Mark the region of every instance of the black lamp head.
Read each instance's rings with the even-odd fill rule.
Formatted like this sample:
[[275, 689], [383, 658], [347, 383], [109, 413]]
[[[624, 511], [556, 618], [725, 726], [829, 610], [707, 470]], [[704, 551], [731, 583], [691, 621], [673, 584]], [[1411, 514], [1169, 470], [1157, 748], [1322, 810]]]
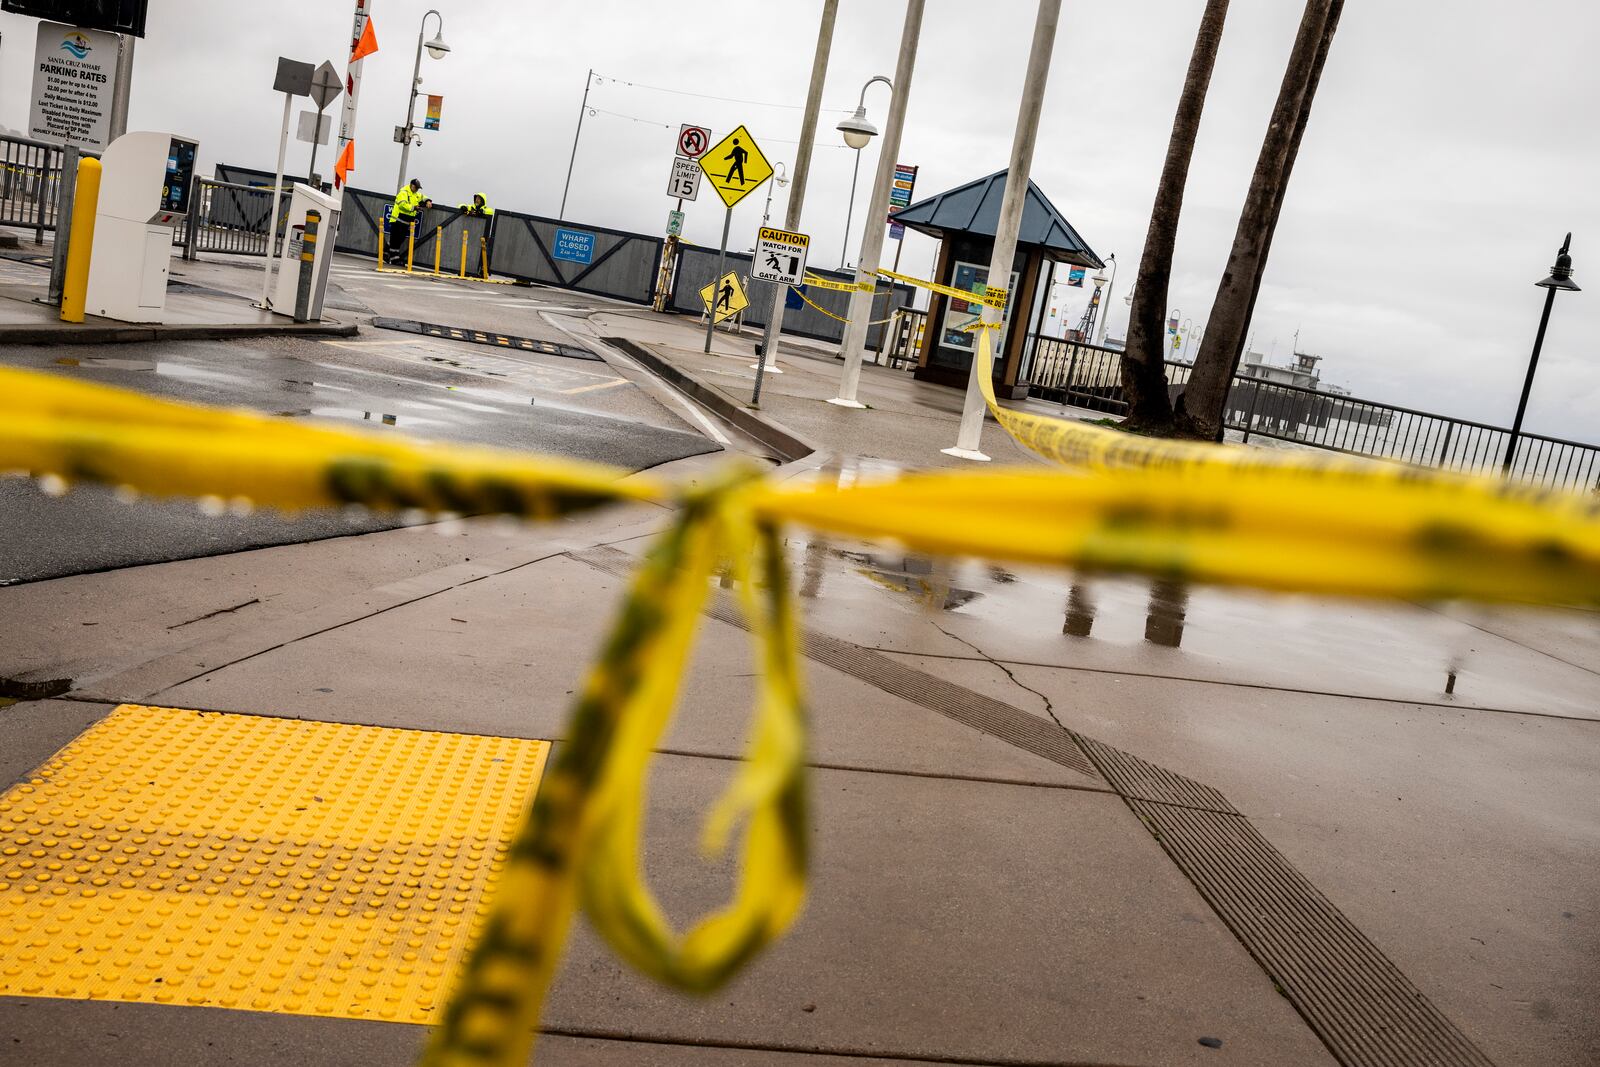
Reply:
[[1555, 264], [1552, 268], [1550, 276], [1543, 280], [1535, 283], [1537, 287], [1575, 291], [1581, 291], [1580, 287], [1571, 281], [1572, 269], [1572, 259], [1569, 253], [1572, 234], [1569, 232], [1558, 253]]

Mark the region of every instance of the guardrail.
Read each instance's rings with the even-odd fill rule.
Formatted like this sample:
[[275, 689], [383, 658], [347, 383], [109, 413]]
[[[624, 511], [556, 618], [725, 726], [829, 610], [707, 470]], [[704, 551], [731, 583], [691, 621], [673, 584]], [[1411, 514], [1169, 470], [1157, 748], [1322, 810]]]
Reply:
[[[197, 252], [213, 252], [259, 256], [267, 255], [268, 239], [268, 219], [272, 212], [272, 188], [251, 186], [197, 177], [191, 199], [191, 214], [175, 231], [174, 244], [183, 248], [183, 258], [193, 260]], [[279, 214], [273, 242], [274, 255], [279, 250], [287, 221], [291, 197], [282, 194], [279, 199]]]
[[16, 137], [0, 136], [0, 224], [34, 229], [36, 243], [42, 243], [45, 230], [55, 228], [62, 160], [62, 146]]
[[[1508, 428], [1236, 374], [1224, 409], [1224, 426], [1241, 432], [1247, 442], [1252, 434], [1292, 444], [1469, 473], [1498, 473], [1511, 443]], [[1117, 415], [1127, 411], [1121, 380], [1121, 353], [1098, 346], [1032, 335], [1032, 360], [1027, 372], [1031, 395]], [[1552, 489], [1600, 490], [1600, 446], [1524, 432], [1512, 465], [1512, 477]], [[1165, 368], [1169, 389], [1188, 383], [1192, 366], [1166, 360]]]

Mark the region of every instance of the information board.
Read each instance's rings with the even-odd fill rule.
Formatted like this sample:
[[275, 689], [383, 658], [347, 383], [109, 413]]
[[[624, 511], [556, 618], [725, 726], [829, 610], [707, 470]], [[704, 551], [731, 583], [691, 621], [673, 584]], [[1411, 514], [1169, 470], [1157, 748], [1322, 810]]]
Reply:
[[101, 151], [108, 145], [120, 40], [117, 34], [41, 21], [37, 39], [29, 133], [32, 138]]

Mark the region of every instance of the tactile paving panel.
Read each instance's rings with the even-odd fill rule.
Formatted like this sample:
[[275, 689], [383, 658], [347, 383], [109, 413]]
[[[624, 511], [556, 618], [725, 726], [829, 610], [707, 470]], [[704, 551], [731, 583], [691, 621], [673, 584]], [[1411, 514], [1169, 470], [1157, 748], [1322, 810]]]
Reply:
[[0, 797], [0, 995], [131, 1001], [426, 1023], [448, 994], [452, 971], [475, 932], [480, 901], [496, 879], [503, 853], [544, 769], [548, 742], [391, 729], [123, 705], [64, 749], [27, 781]]

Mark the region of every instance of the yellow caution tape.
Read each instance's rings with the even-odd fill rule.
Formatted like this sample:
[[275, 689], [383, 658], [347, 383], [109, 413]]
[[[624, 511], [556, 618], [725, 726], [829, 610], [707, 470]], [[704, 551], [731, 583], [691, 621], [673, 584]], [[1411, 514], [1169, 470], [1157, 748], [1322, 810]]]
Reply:
[[[850, 319], [838, 315], [818, 305], [810, 299], [796, 287], [789, 286], [797, 297], [813, 309], [836, 321], [848, 323]], [[869, 321], [868, 326], [883, 325], [893, 321], [893, 316], [885, 319]]]
[[[803, 902], [808, 844], [798, 649], [780, 540], [771, 526], [759, 527], [743, 507], [740, 489], [753, 475], [746, 473], [685, 498], [679, 519], [643, 560], [601, 658], [591, 671], [555, 760], [512, 847], [481, 936], [464, 965], [455, 993], [420, 1062], [427, 1067], [525, 1064], [535, 1034], [541, 1002], [558, 963], [577, 893], [592, 924], [618, 953], [645, 973], [684, 990], [711, 992], [789, 927]], [[739, 884], [732, 902], [682, 935], [673, 932], [641, 878], [639, 847], [647, 765], [671, 717], [692, 641], [713, 578], [722, 564], [731, 568], [745, 613], [760, 646], [761, 696], [750, 756], [708, 820], [703, 843], [707, 853], [720, 852], [736, 822], [748, 816]], [[756, 588], [766, 593], [767, 608], [757, 605]]]
[[988, 306], [1003, 311], [1008, 299], [1008, 290], [986, 287], [983, 292], [971, 291], [902, 274], [889, 270], [879, 269], [878, 275], [951, 297]]
[[854, 293], [858, 291], [865, 292], [874, 292], [876, 288], [875, 284], [870, 282], [842, 282], [824, 278], [807, 273], [804, 279], [804, 284], [810, 286], [828, 290]]
[[[803, 735], [794, 621], [776, 530], [785, 522], [904, 544], [918, 550], [1336, 594], [1600, 604], [1600, 501], [1363, 460], [1145, 440], [1113, 431], [1002, 408], [989, 388], [993, 329], [980, 328], [975, 368], [992, 413], [1020, 442], [1072, 471], [1045, 469], [911, 473], [873, 485], [773, 485], [743, 473], [680, 499], [663, 483], [607, 467], [479, 448], [430, 444], [187, 405], [25, 371], [0, 370], [0, 469], [165, 495], [206, 495], [289, 509], [342, 504], [547, 517], [610, 500], [679, 501], [680, 517], [642, 564], [614, 630], [582, 693], [565, 743], [514, 845], [481, 939], [426, 1054], [430, 1065], [522, 1063], [577, 898], [603, 937], [642, 971], [686, 990], [712, 990], [785, 930], [801, 906], [806, 866]], [[731, 904], [681, 935], [670, 929], [639, 875], [639, 836], [644, 768], [667, 722], [710, 579], [720, 565], [730, 568], [761, 653], [762, 692], [750, 758], [707, 824], [707, 843], [719, 846], [738, 819], [745, 819], [740, 883]]]

